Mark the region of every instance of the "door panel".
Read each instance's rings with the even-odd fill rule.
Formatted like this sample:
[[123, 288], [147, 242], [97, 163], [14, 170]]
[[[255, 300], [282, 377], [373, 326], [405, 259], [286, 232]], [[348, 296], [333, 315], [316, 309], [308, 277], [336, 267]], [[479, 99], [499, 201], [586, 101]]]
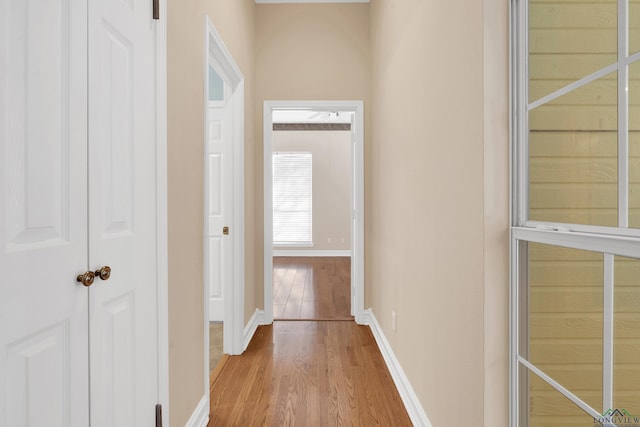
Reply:
[[[31, 425], [64, 426], [69, 425], [69, 395], [65, 391], [70, 375], [69, 356], [69, 323], [65, 321], [11, 344], [7, 348], [7, 386], [12, 388], [11, 392], [7, 393], [7, 416], [6, 420], [8, 426], [24, 426]], [[50, 393], [53, 389], [63, 393]]]
[[104, 129], [101, 139], [104, 143], [101, 147], [101, 152], [99, 160], [102, 184], [100, 191], [104, 210], [103, 235], [112, 235], [125, 232], [131, 232], [133, 209], [132, 169], [133, 153], [133, 88], [135, 84], [132, 80], [134, 74], [133, 41], [129, 39], [131, 35], [126, 36], [105, 20], [101, 27], [104, 58], [101, 77], [106, 86], [100, 89], [100, 95], [105, 97], [99, 101], [104, 113], [102, 117]]
[[75, 281], [76, 275], [87, 268], [87, 194], [86, 141], [87, 87], [86, 2], [75, 0], [0, 0], [0, 273], [0, 426], [70, 426], [85, 427], [88, 423], [88, 373], [87, 289]]
[[[11, 16], [3, 33], [7, 46], [2, 56], [6, 61], [2, 76], [7, 76], [3, 90], [5, 105], [3, 125], [7, 142], [3, 167], [6, 173], [8, 191], [6, 200], [8, 244], [14, 249], [19, 250], [31, 244], [62, 244], [67, 240], [68, 206], [65, 202], [67, 194], [66, 182], [69, 157], [65, 155], [69, 150], [69, 88], [71, 73], [67, 59], [71, 53], [77, 56], [81, 52], [70, 52], [69, 27], [71, 18], [66, 1], [41, 2], [14, 0], [3, 2], [3, 16]], [[40, 75], [43, 67], [47, 69], [47, 76]], [[50, 37], [38, 37], [37, 34], [48, 34]], [[33, 27], [42, 31], [34, 34]]]
[[[207, 218], [206, 268], [205, 274], [209, 290], [209, 321], [223, 321], [225, 316], [224, 307], [224, 286], [231, 278], [231, 240], [223, 232], [225, 226], [230, 226], [231, 212], [231, 154], [232, 111], [231, 102], [222, 101], [209, 102], [207, 118]], [[226, 84], [222, 93], [229, 94]]]
[[111, 426], [117, 427], [154, 425], [154, 407], [157, 400], [158, 379], [157, 340], [156, 212], [155, 77], [155, 37], [150, 4], [145, 0], [94, 2], [90, 12], [89, 57], [89, 152], [90, 164], [89, 189], [90, 235], [89, 264], [92, 270], [109, 264], [113, 272], [107, 282], [97, 279], [91, 289], [90, 300], [91, 413], [92, 427]]
[[[222, 280], [223, 282], [223, 269], [224, 267], [221, 262], [222, 258], [222, 252], [224, 243], [222, 238], [218, 237], [209, 237], [208, 240], [209, 243], [208, 248], [209, 287], [210, 299], [215, 300], [221, 300], [223, 297]], [[218, 308], [213, 301], [212, 306], [209, 308], [214, 310], [213, 315], [220, 317], [216, 312]], [[216, 319], [220, 321], [224, 319]]]
[[106, 412], [105, 426], [120, 426], [133, 425], [131, 420], [135, 420], [135, 396], [136, 384], [133, 370], [135, 362], [135, 312], [133, 291], [113, 300], [103, 304], [104, 316], [101, 331], [91, 331], [102, 334], [104, 346], [103, 383], [99, 386], [105, 391], [106, 407], [114, 410]]

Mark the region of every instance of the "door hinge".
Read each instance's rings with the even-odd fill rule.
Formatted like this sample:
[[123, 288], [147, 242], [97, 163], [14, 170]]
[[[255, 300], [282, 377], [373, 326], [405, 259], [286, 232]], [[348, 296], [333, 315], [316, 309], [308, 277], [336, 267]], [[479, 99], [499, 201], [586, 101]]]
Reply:
[[158, 20], [160, 19], [160, 6], [159, 1], [161, 0], [152, 0], [153, 8], [153, 19]]
[[156, 418], [155, 427], [162, 427], [162, 406], [161, 404], [157, 404], [155, 408]]

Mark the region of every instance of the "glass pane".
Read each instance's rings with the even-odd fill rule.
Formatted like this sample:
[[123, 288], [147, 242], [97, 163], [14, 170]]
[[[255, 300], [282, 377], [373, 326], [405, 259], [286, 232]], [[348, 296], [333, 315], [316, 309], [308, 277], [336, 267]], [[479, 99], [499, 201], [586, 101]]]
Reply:
[[533, 220], [606, 226], [618, 226], [617, 147], [617, 78], [615, 72], [532, 110], [529, 115], [529, 219]]
[[218, 74], [213, 68], [214, 67], [209, 66], [209, 88], [208, 101], [224, 101], [224, 82]]
[[629, 227], [636, 228], [640, 228], [640, 130], [631, 130], [629, 137], [629, 181]]
[[543, 380], [533, 373], [529, 371], [528, 376], [528, 381], [529, 397], [528, 402], [529, 406], [528, 411], [529, 416], [528, 427], [599, 427], [602, 425], [595, 421], [593, 417], [588, 414]]
[[629, 52], [632, 54], [640, 51], [640, 0], [629, 0], [629, 17], [628, 21], [629, 29]]
[[547, 245], [529, 243], [529, 361], [596, 410], [600, 411], [602, 404], [603, 297], [603, 255], [590, 252]]
[[620, 257], [614, 257], [614, 275], [615, 279], [614, 298], [614, 408], [623, 409], [635, 416], [640, 416], [640, 260]]
[[617, 0], [602, 0], [598, 2], [529, 0], [529, 103], [567, 85], [572, 82], [614, 63], [617, 59]]
[[640, 228], [640, 62], [635, 62], [629, 68], [629, 160], [628, 164], [629, 170], [629, 189], [628, 193], [629, 201], [629, 211], [628, 215], [629, 227], [636, 228]]

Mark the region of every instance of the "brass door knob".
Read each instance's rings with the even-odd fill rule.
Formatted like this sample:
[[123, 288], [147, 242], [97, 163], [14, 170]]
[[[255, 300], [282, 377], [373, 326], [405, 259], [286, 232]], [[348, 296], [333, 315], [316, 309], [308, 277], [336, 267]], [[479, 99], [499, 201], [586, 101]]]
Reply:
[[109, 279], [111, 274], [111, 268], [108, 266], [104, 266], [94, 272], [95, 277], [105, 281]]
[[229, 235], [229, 226], [224, 226], [223, 229], [223, 235]]
[[77, 275], [76, 280], [77, 282], [82, 284], [86, 287], [88, 287], [92, 285], [94, 281], [95, 277], [95, 273], [91, 271], [90, 271], [85, 272], [85, 273]]

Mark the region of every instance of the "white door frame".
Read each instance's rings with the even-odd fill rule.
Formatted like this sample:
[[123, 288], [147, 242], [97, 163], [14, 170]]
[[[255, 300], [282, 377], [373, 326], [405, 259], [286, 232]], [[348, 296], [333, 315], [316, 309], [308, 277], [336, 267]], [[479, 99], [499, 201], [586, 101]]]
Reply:
[[[205, 21], [205, 44], [203, 77], [204, 81], [203, 104], [205, 123], [203, 146], [203, 153], [206, 153], [206, 123], [209, 85], [208, 78], [208, 68], [210, 63], [222, 79], [231, 88], [230, 101], [232, 105], [232, 140], [231, 144], [232, 181], [230, 190], [232, 201], [229, 237], [231, 241], [232, 253], [230, 280], [225, 283], [223, 289], [225, 312], [223, 331], [223, 351], [232, 355], [241, 354], [243, 350], [244, 304], [245, 271], [244, 216], [244, 77], [239, 68], [210, 19], [207, 15]], [[209, 393], [209, 295], [208, 284], [203, 279], [205, 336], [204, 360], [206, 376], [204, 384], [207, 397]], [[205, 173], [204, 192], [208, 191], [207, 174]], [[203, 233], [203, 245], [206, 244], [206, 233]], [[207, 219], [203, 210], [203, 220]]]
[[264, 319], [266, 324], [273, 323], [273, 216], [272, 183], [272, 147], [273, 111], [284, 109], [299, 109], [353, 112], [355, 116], [353, 121], [355, 138], [353, 150], [352, 185], [352, 223], [351, 230], [352, 244], [351, 267], [351, 312], [358, 324], [364, 324], [364, 168], [364, 109], [362, 101], [264, 101], [263, 118], [263, 139], [264, 173], [263, 177], [264, 193]]
[[167, 82], [166, 59], [167, 55], [166, 32], [166, 0], [159, 0], [160, 19], [156, 21], [156, 92], [157, 100], [156, 123], [156, 179], [157, 187], [156, 192], [157, 248], [156, 253], [157, 261], [156, 266], [157, 270], [158, 296], [157, 306], [158, 326], [158, 404], [162, 405], [162, 419], [163, 425], [169, 425], [169, 361], [168, 278], [168, 197], [167, 176]]

